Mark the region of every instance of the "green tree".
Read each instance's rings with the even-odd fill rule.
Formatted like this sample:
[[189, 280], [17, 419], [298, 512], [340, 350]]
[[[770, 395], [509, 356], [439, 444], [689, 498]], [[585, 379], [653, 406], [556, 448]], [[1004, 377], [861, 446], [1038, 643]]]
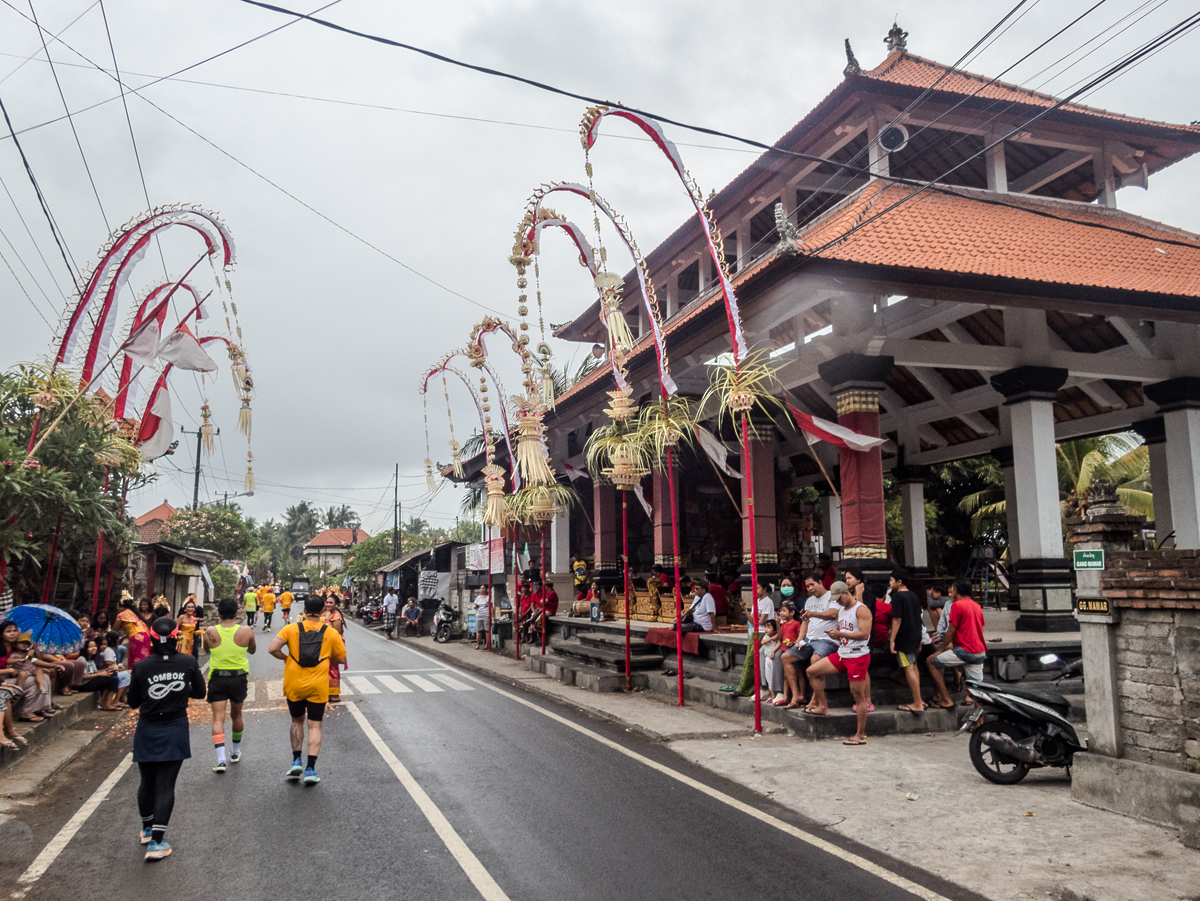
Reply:
[[359, 542], [348, 554], [343, 573], [355, 577], [368, 577], [378, 568], [393, 560], [393, 535], [388, 531]]
[[214, 588], [214, 595], [217, 600], [235, 597], [238, 575], [232, 566], [224, 563], [220, 563], [210, 568], [210, 575], [212, 579]]
[[321, 515], [320, 520], [324, 528], [331, 529], [351, 528], [361, 521], [357, 514], [347, 505], [343, 504], [339, 507], [331, 506]]
[[231, 560], [240, 558], [257, 546], [256, 537], [234, 510], [218, 506], [179, 511], [163, 526], [163, 537], [171, 542], [185, 546], [212, 550], [225, 559]]
[[294, 559], [302, 559], [303, 548], [320, 532], [320, 513], [309, 501], [301, 501], [300, 503], [289, 507], [285, 512], [283, 531], [286, 538], [290, 556]]

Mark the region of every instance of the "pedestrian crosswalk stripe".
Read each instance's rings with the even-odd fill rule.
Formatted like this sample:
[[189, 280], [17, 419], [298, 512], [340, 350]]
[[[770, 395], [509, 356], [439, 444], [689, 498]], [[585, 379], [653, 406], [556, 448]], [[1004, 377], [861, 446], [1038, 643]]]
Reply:
[[[348, 676], [343, 678], [343, 682], [350, 681], [362, 694], [371, 694], [378, 693], [381, 691], [365, 677], [350, 677]], [[344, 685], [342, 690], [345, 691]]]
[[252, 682], [248, 684], [247, 693], [245, 700], [246, 703], [254, 702], [256, 698], [256, 692], [255, 683]]
[[284, 699], [283, 690], [283, 684], [282, 680], [274, 680], [267, 682], [267, 694], [268, 700], [276, 701]]
[[430, 681], [419, 675], [413, 674], [407, 674], [406, 678], [420, 688], [427, 692], [441, 692], [445, 690], [442, 687]]
[[473, 687], [462, 682], [448, 675], [442, 674], [433, 674], [432, 678], [437, 680], [443, 684], [457, 691], [474, 691]]
[[393, 677], [388, 675], [378, 675], [376, 677], [382, 684], [393, 692], [398, 693], [411, 693], [413, 690]]
[[355, 692], [346, 678], [340, 679], [340, 695], [354, 695]]

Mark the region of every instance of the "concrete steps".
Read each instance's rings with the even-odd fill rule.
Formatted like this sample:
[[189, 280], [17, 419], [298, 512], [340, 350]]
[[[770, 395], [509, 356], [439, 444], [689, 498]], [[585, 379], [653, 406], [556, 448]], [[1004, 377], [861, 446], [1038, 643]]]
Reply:
[[[554, 654], [584, 666], [621, 674], [623, 681], [625, 668], [625, 653], [624, 640], [602, 635], [583, 634], [576, 639], [554, 641], [550, 649]], [[656, 647], [639, 640], [631, 643], [631, 670], [637, 671], [658, 670], [662, 663], [662, 655]]]

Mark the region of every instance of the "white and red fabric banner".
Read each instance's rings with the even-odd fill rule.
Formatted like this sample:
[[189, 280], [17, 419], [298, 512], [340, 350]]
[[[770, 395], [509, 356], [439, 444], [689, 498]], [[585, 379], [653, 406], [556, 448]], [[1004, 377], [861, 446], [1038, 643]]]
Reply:
[[163, 372], [153, 390], [147, 410], [142, 419], [136, 443], [137, 449], [147, 462], [167, 454], [173, 439], [173, 423], [170, 396], [166, 380], [167, 373]]
[[725, 445], [715, 436], [702, 426], [696, 425], [696, 433], [702, 448], [714, 463], [728, 476], [740, 479], [742, 475], [728, 466], [727, 458], [729, 453]]
[[653, 520], [653, 514], [652, 507], [645, 497], [644, 488], [640, 482], [634, 487], [634, 493], [645, 512], [647, 517]]
[[205, 372], [213, 372], [219, 367], [202, 348], [200, 343], [185, 325], [181, 324], [158, 346], [157, 356], [164, 361], [182, 369]]
[[800, 429], [812, 438], [829, 442], [835, 446], [861, 452], [873, 449], [885, 443], [886, 439], [868, 436], [833, 422], [804, 413], [789, 403], [788, 408]]
[[587, 471], [581, 470], [565, 462], [562, 465], [564, 472], [572, 482], [581, 479], [590, 479], [590, 475]]

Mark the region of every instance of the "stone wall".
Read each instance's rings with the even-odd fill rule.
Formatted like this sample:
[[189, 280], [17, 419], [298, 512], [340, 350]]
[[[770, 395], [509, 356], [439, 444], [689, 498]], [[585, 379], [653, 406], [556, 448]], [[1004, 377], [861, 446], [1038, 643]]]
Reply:
[[1200, 773], [1200, 550], [1168, 551], [1109, 553], [1100, 589], [1119, 611], [1115, 632], [1122, 754], [1127, 760]]

